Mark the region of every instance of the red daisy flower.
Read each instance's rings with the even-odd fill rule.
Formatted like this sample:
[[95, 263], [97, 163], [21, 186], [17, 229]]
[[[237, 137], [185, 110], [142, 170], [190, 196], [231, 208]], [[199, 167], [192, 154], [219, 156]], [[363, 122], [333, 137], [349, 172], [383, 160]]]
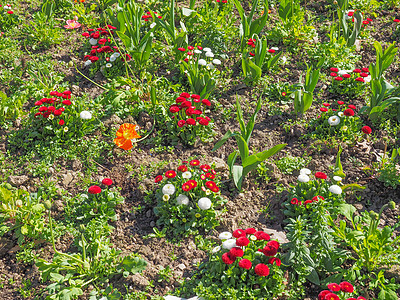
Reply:
[[323, 179], [327, 179], [327, 175], [325, 173], [321, 172], [316, 172], [315, 175], [316, 178]]
[[241, 237], [237, 239], [236, 242], [237, 246], [247, 246], [249, 243], [250, 242], [248, 238], [244, 237]]
[[176, 172], [172, 170], [170, 170], [166, 172], [165, 175], [167, 178], [172, 178], [176, 177]]
[[363, 128], [361, 129], [363, 133], [368, 134], [368, 135], [372, 133], [372, 129], [368, 126], [363, 126], [365, 127], [361, 127]]
[[332, 293], [328, 293], [327, 295], [326, 293], [324, 300], [340, 300], [340, 299], [336, 294]]
[[100, 191], [102, 191], [100, 187], [96, 185], [92, 185], [94, 186], [90, 186], [88, 190], [88, 193], [93, 194], [98, 194], [102, 192]]
[[354, 292], [354, 288], [352, 284], [348, 282], [344, 281], [339, 284], [341, 291], [349, 293], [353, 293]]
[[236, 229], [232, 234], [232, 236], [236, 238], [245, 237], [246, 235], [246, 234], [245, 230], [241, 229]]
[[342, 101], [338, 101], [336, 102], [340, 105], [343, 105], [345, 103]]
[[244, 253], [244, 251], [239, 247], [235, 247], [231, 248], [229, 252], [231, 257], [243, 257]]
[[250, 260], [246, 259], [242, 259], [238, 262], [240, 263], [238, 264], [240, 268], [246, 269], [249, 270], [252, 266], [252, 264]]
[[246, 234], [253, 234], [257, 231], [253, 228], [249, 228], [245, 229]]
[[192, 162], [191, 160], [189, 164], [192, 166], [197, 166], [201, 163], [200, 162], [199, 160], [192, 160]]
[[270, 240], [270, 236], [266, 233], [262, 231], [258, 231], [254, 233], [254, 234], [258, 241], [259, 240]]
[[236, 259], [236, 257], [230, 257], [232, 256], [228, 253], [230, 252], [227, 252], [222, 255], [222, 260], [225, 264], [229, 265], [234, 263]]
[[344, 110], [343, 114], [346, 116], [354, 116], [354, 111], [353, 110], [349, 108], [349, 109]]
[[341, 290], [340, 286], [338, 285], [340, 284], [335, 283], [331, 283], [327, 285], [328, 289], [332, 291], [332, 292], [336, 292]]
[[256, 266], [254, 270], [257, 275], [262, 276], [268, 276], [269, 274], [269, 269], [267, 265], [263, 264], [260, 264], [256, 265]]
[[102, 184], [109, 186], [113, 184], [113, 183], [112, 179], [108, 178], [104, 178], [102, 181]]
[[329, 110], [325, 107], [321, 107], [320, 110], [322, 112], [326, 112]]
[[298, 203], [298, 199], [297, 198], [293, 198], [291, 201], [292, 206], [293, 205], [296, 205]]
[[163, 176], [161, 175], [159, 175], [155, 177], [155, 183], [157, 183], [163, 180]]
[[281, 265], [281, 261], [280, 259], [275, 257], [271, 257], [268, 261], [269, 264], [274, 264], [274, 262], [276, 266], [280, 266]]
[[318, 296], [318, 300], [324, 300], [326, 295], [330, 293], [332, 293], [328, 290], [324, 290], [320, 292]]

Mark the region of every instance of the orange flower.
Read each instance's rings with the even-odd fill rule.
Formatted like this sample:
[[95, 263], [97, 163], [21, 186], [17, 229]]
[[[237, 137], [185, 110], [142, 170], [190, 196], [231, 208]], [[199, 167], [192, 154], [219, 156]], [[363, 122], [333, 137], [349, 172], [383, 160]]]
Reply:
[[126, 123], [121, 125], [117, 132], [116, 131], [117, 138], [114, 139], [114, 143], [119, 147], [125, 150], [129, 150], [133, 147], [132, 143], [132, 139], [140, 138], [141, 136], [137, 134], [136, 129], [137, 125], [135, 125]]

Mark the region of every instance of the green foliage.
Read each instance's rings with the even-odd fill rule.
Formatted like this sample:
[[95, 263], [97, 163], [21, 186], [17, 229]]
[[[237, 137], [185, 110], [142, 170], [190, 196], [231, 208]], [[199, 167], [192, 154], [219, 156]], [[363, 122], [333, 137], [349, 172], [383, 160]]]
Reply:
[[307, 64], [307, 70], [304, 85], [302, 79], [302, 75], [300, 75], [299, 83], [292, 85], [291, 90], [293, 91], [294, 101], [294, 110], [297, 115], [302, 115], [311, 107], [313, 100], [313, 93], [318, 81], [320, 73], [320, 69], [324, 62], [324, 58], [321, 58], [316, 67], [310, 66], [310, 68]]
[[[208, 98], [213, 90], [215, 89], [217, 81], [216, 80], [220, 72], [214, 65], [216, 61], [216, 65], [221, 63], [220, 60], [214, 59], [207, 57], [207, 52], [203, 57], [203, 52], [198, 54], [192, 52], [192, 55], [188, 56], [189, 60], [187, 62], [183, 60], [180, 63], [181, 74], [186, 76], [188, 80], [191, 90], [195, 94], [200, 95], [202, 99], [204, 98]], [[213, 54], [212, 51], [208, 52]]]
[[310, 130], [312, 130], [311, 134], [307, 134], [307, 137], [312, 137], [324, 140], [328, 138], [333, 138], [339, 141], [353, 143], [358, 139], [362, 138], [363, 132], [361, 131], [362, 125], [362, 121], [359, 114], [355, 114], [354, 116], [348, 116], [344, 115], [343, 111], [345, 111], [347, 107], [344, 104], [339, 107], [340, 111], [333, 111], [331, 107], [327, 107], [328, 110], [325, 112], [320, 112], [320, 117], [311, 120], [310, 125]]
[[[238, 150], [236, 150], [229, 155], [227, 163], [229, 167], [231, 175], [235, 184], [239, 191], [241, 191], [242, 184], [245, 178], [252, 170], [256, 169], [259, 164], [275, 154], [284, 148], [287, 144], [280, 144], [271, 148], [255, 154], [249, 155], [249, 149], [248, 144], [254, 127], [257, 114], [261, 108], [261, 98], [259, 98], [256, 108], [247, 125], [244, 122], [243, 114], [240, 105], [238, 97], [236, 100], [237, 117], [240, 127], [240, 132], [231, 132], [230, 130], [214, 145], [213, 152], [219, 148], [231, 137], [235, 137], [238, 146]], [[240, 153], [240, 156], [242, 165], [234, 165]]]
[[113, 221], [117, 221], [118, 218], [115, 211], [115, 207], [119, 204], [124, 203], [124, 198], [120, 196], [119, 192], [115, 188], [111, 189], [105, 188], [98, 194], [89, 194], [83, 193], [76, 196], [72, 198], [67, 199], [66, 215], [70, 220], [74, 220], [80, 223], [85, 224], [92, 219], [102, 220], [106, 221], [109, 220]]
[[251, 10], [248, 16], [246, 16], [245, 11], [239, 0], [233, 0], [234, 3], [238, 11], [241, 18], [240, 36], [241, 40], [241, 53], [244, 53], [244, 50], [247, 44], [248, 39], [252, 38], [254, 35], [258, 36], [266, 24], [268, 17], [268, 1], [266, 0], [263, 1], [263, 7], [264, 13], [257, 19], [253, 20], [254, 15], [258, 6], [259, 0], [253, 0], [252, 7], [251, 5]]
[[370, 118], [375, 118], [388, 106], [398, 104], [398, 120], [400, 119], [400, 108], [399, 104], [400, 98], [400, 87], [396, 88], [387, 81], [385, 80], [384, 73], [390, 66], [394, 59], [398, 49], [395, 45], [395, 43], [389, 45], [385, 51], [383, 51], [381, 44], [375, 40], [374, 45], [376, 52], [376, 63], [371, 63], [369, 68], [371, 75], [370, 88], [371, 86], [371, 96], [369, 106], [365, 106], [362, 110], [366, 110], [370, 113]]
[[283, 52], [282, 51], [275, 55], [269, 53], [267, 44], [267, 40], [261, 40], [254, 34], [253, 39], [255, 36], [255, 44], [254, 53], [251, 53], [255, 56], [253, 58], [250, 54], [251, 52], [242, 55], [242, 68], [245, 79], [246, 78], [251, 82], [256, 83], [261, 77], [263, 71], [268, 72], [275, 66]]
[[146, 268], [147, 262], [144, 260], [134, 255], [122, 256], [120, 251], [110, 247], [109, 240], [103, 237], [99, 237], [91, 243], [87, 243], [82, 233], [80, 244], [81, 252], [69, 254], [55, 250], [55, 254], [51, 263], [43, 259], [37, 259], [36, 264], [44, 282], [48, 281], [53, 282], [46, 287], [49, 295], [46, 299], [65, 300], [72, 299], [76, 299], [83, 294], [85, 289], [90, 284], [97, 286], [104, 286], [110, 278], [118, 274], [122, 274], [125, 278], [129, 275], [141, 272]]
[[110, 8], [107, 9], [108, 16], [113, 24], [117, 29], [116, 33], [121, 40], [126, 50], [133, 58], [139, 71], [143, 71], [147, 62], [151, 55], [154, 32], [157, 27], [153, 27], [147, 32], [143, 33], [142, 23], [141, 21], [145, 11], [137, 4], [131, 0], [127, 3], [123, 0], [119, 0], [119, 7], [124, 9], [117, 9], [116, 12]]
[[276, 161], [275, 162], [275, 163], [279, 170], [284, 174], [288, 175], [292, 174], [293, 171], [298, 170], [305, 168], [307, 164], [311, 159], [307, 160], [301, 157], [286, 156]]
[[[358, 210], [350, 204], [341, 204], [339, 207], [340, 213], [350, 222], [350, 226], [342, 219], [338, 226], [330, 216], [329, 223], [334, 231], [334, 234], [343, 245], [352, 249], [355, 262], [349, 272], [348, 277], [353, 280], [356, 278], [363, 281], [370, 281], [371, 275], [375, 276], [378, 281], [372, 279], [372, 289], [377, 287], [381, 290], [379, 299], [395, 300], [397, 297], [395, 291], [400, 285], [396, 284], [387, 284], [383, 271], [393, 265], [398, 265], [400, 260], [400, 237], [396, 237], [394, 233], [396, 229], [400, 224], [395, 225], [394, 227], [386, 226], [382, 228], [378, 228], [383, 210], [389, 206], [393, 209], [396, 205], [392, 200], [392, 203], [386, 204], [382, 207], [379, 213], [364, 211], [359, 215], [354, 213]], [[382, 298], [382, 294], [387, 294], [387, 296]]]
[[53, 16], [49, 17], [43, 12], [36, 12], [33, 16], [33, 21], [23, 26], [22, 30], [26, 36], [25, 45], [34, 50], [42, 49], [46, 49], [54, 45], [60, 44], [64, 40], [64, 36], [61, 31], [61, 30], [57, 25], [55, 18]]
[[47, 227], [45, 221], [45, 208], [43, 204], [46, 199], [46, 194], [41, 192], [29, 194], [28, 192], [18, 189], [13, 188], [8, 184], [2, 184], [0, 187], [0, 223], [2, 224], [0, 227], [0, 236], [10, 231], [13, 231], [18, 240], [18, 244], [21, 245], [31, 240], [36, 241], [46, 236]]

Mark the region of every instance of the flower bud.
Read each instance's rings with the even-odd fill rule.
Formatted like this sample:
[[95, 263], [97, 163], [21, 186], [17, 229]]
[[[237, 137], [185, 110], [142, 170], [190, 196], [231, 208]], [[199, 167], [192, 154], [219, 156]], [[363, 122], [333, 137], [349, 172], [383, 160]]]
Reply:
[[395, 209], [396, 205], [394, 201], [391, 201], [388, 203], [389, 207], [389, 208], [394, 209]]
[[68, 62], [68, 67], [71, 67], [69, 68], [73, 67], [74, 64], [72, 60]]
[[44, 207], [48, 210], [50, 210], [52, 205], [50, 200], [46, 200], [43, 204], [44, 204]]
[[375, 219], [375, 221], [378, 217], [378, 214], [375, 212], [371, 210], [369, 214], [370, 214], [371, 219]]

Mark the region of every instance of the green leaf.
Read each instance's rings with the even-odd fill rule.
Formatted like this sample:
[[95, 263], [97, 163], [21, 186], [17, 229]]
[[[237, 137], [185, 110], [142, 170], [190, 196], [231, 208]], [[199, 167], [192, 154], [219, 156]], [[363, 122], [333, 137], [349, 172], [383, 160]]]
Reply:
[[339, 212], [343, 215], [349, 220], [350, 220], [351, 222], [353, 214], [358, 210], [352, 205], [350, 204], [340, 204], [339, 207]]
[[147, 262], [145, 260], [138, 257], [132, 257], [128, 256], [126, 257], [125, 257], [122, 263], [122, 267], [127, 271], [133, 274], [142, 272], [146, 267], [147, 266]]
[[313, 283], [317, 285], [320, 285], [320, 280], [318, 274], [314, 268], [313, 268], [311, 272], [307, 277], [308, 280]]
[[212, 150], [212, 151], [216, 151], [219, 148], [230, 138], [238, 134], [235, 132], [231, 132], [229, 129], [226, 134], [217, 142]]
[[348, 189], [355, 190], [363, 190], [367, 187], [354, 183], [350, 184], [347, 184], [342, 186], [342, 190], [344, 191]]
[[243, 168], [244, 167], [235, 165], [232, 167], [232, 171], [231, 171], [235, 186], [241, 191], [242, 178]]
[[50, 273], [50, 280], [61, 283], [62, 282], [65, 280], [64, 276], [60, 275], [62, 274], [54, 273]]

